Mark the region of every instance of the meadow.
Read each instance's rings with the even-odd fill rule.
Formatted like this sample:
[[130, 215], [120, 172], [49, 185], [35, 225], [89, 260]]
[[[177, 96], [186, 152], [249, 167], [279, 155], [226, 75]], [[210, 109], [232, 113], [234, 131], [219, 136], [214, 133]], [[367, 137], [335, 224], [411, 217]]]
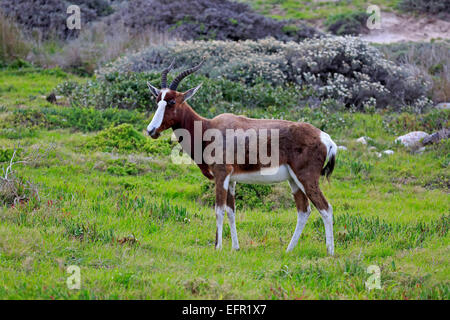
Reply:
[[[327, 131], [338, 145], [345, 145], [347, 149], [338, 152], [336, 169], [330, 181], [321, 181], [322, 189], [334, 208], [336, 249], [334, 258], [326, 255], [324, 228], [318, 212], [314, 209], [296, 248], [290, 254], [285, 251], [296, 224], [296, 210], [287, 184], [265, 187], [237, 186], [237, 227], [241, 251], [232, 251], [228, 222], [224, 227], [224, 248], [220, 251], [214, 250], [215, 228], [212, 186], [194, 165], [172, 164], [169, 155], [173, 145], [168, 131], [158, 140], [152, 140], [142, 131], [151, 119], [153, 108], [115, 111], [90, 109], [71, 104], [66, 97], [51, 105], [45, 98], [56, 87], [68, 81], [82, 84], [91, 79], [76, 76], [57, 69], [44, 69], [23, 65], [0, 70], [0, 167], [6, 168], [13, 148], [20, 143], [19, 159], [38, 146], [46, 151], [42, 158], [28, 165], [16, 165], [17, 175], [35, 183], [40, 196], [31, 195], [28, 202], [0, 206], [0, 298], [5, 299], [449, 299], [449, 225], [450, 221], [449, 180], [450, 144], [448, 139], [418, 154], [393, 142], [397, 136], [413, 130], [433, 131], [449, 125], [449, 110], [431, 110], [424, 113], [394, 113], [378, 109], [329, 112], [306, 108], [237, 109], [233, 112], [261, 118], [274, 117], [307, 121]], [[74, 265], [81, 269], [81, 289], [69, 289], [66, 282], [69, 275], [67, 268]], [[381, 289], [369, 290], [365, 284], [371, 275], [367, 270], [372, 265], [380, 267]], [[371, 137], [367, 146], [354, 141], [361, 136]], [[395, 154], [378, 156], [371, 146], [379, 152], [390, 148]], [[192, 99], [192, 108], [206, 102], [199, 96]], [[222, 111], [201, 109], [204, 116]]]

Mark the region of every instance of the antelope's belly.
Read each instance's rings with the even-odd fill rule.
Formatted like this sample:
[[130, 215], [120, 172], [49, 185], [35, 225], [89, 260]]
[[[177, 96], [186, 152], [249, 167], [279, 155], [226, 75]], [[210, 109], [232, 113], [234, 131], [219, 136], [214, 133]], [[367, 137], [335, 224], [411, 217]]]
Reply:
[[263, 168], [262, 170], [250, 172], [236, 174], [232, 174], [229, 181], [236, 182], [252, 184], [264, 184], [277, 183], [285, 181], [290, 179], [290, 175], [288, 169], [286, 165], [280, 165], [282, 166], [271, 168]]

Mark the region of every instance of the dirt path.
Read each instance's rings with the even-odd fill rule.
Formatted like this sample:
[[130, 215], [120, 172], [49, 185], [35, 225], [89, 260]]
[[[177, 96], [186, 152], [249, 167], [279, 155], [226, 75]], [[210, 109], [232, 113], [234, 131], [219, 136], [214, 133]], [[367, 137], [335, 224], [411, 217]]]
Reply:
[[421, 17], [403, 16], [395, 13], [387, 12], [381, 12], [381, 29], [377, 30], [372, 30], [368, 35], [361, 35], [361, 39], [371, 42], [382, 43], [386, 43], [406, 41], [428, 41], [434, 38], [450, 39], [450, 22], [430, 17]]

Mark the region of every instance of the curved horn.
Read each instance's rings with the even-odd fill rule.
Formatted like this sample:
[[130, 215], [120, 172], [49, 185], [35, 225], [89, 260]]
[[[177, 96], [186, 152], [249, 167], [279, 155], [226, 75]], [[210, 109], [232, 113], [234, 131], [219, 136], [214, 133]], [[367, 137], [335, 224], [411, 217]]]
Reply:
[[204, 59], [196, 66], [186, 70], [181, 73], [174, 79], [169, 88], [172, 90], [176, 90], [178, 86], [181, 81], [182, 80], [189, 75], [197, 71], [202, 66], [205, 61], [205, 59]]
[[171, 71], [173, 67], [175, 62], [175, 57], [169, 67], [163, 70], [161, 74], [161, 87], [162, 89], [167, 88], [167, 74]]

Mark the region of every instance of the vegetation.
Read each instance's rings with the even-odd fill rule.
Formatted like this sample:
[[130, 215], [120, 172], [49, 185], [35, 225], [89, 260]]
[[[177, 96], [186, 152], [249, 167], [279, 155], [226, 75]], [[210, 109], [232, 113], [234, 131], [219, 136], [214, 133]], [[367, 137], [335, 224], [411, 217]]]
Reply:
[[[149, 154], [135, 143], [120, 134], [125, 131], [140, 135], [139, 127], [107, 125], [104, 131], [88, 133], [73, 122], [65, 128], [42, 125], [39, 113], [28, 113], [27, 122], [36, 117], [34, 128], [28, 122], [5, 123], [22, 132], [34, 131], [33, 135], [23, 134], [19, 139], [25, 152], [38, 143], [43, 148], [53, 143], [54, 149], [45, 160], [35, 165], [17, 167], [17, 174], [35, 182], [41, 200], [13, 206], [5, 203], [0, 206], [0, 297], [5, 298], [83, 299], [163, 298], [215, 298], [308, 299], [312, 298], [353, 299], [449, 299], [448, 202], [450, 147], [448, 140], [426, 149], [423, 154], [413, 154], [394, 143], [395, 135], [413, 129], [432, 131], [448, 124], [450, 113], [444, 109], [421, 115], [412, 114], [328, 112], [326, 108], [289, 109], [279, 106], [272, 109], [246, 109], [251, 116], [303, 119], [327, 130], [338, 144], [348, 146], [348, 151], [339, 151], [337, 166], [330, 183], [322, 180], [322, 187], [335, 208], [336, 258], [326, 257], [323, 226], [317, 211], [313, 212], [296, 249], [288, 255], [285, 250], [295, 227], [295, 209], [288, 185], [256, 186], [237, 185], [238, 203], [237, 222], [241, 251], [232, 253], [228, 224], [224, 229], [224, 249], [218, 253], [214, 249], [215, 218], [211, 204], [211, 183], [206, 180], [195, 165], [173, 165], [166, 152], [171, 133], [165, 133], [158, 141], [143, 137], [132, 140], [152, 143], [156, 151]], [[49, 104], [42, 96], [64, 81], [80, 82], [79, 78], [53, 70], [33, 70], [1, 70], [2, 104], [0, 118], [13, 116], [17, 109], [43, 111], [48, 107], [63, 115], [70, 106]], [[66, 284], [68, 265], [81, 267], [81, 290], [69, 290]], [[366, 290], [365, 283], [371, 274], [366, 271], [369, 264], [381, 267], [381, 289]], [[0, 161], [8, 160], [17, 141], [0, 130], [0, 144], [5, 151], [0, 154]], [[353, 141], [363, 135], [371, 137], [369, 144], [380, 150], [391, 148], [396, 153], [379, 158], [367, 147]], [[132, 154], [123, 149], [109, 149], [109, 140], [132, 145]], [[203, 103], [203, 97], [197, 95], [190, 104], [195, 108]], [[94, 109], [100, 114], [111, 112], [107, 109]], [[150, 120], [144, 111], [133, 111]], [[94, 140], [96, 147], [88, 145]]]
[[[64, 22], [66, 1], [43, 0], [23, 1], [0, 0], [0, 215], [0, 299], [428, 299], [449, 299], [450, 144], [448, 139], [419, 150], [409, 150], [395, 142], [396, 137], [417, 129], [431, 133], [450, 126], [450, 110], [432, 108], [432, 103], [450, 100], [448, 41], [371, 46], [352, 37], [325, 36], [295, 19], [328, 19], [330, 30], [336, 33], [357, 32], [363, 18], [353, 12], [364, 14], [367, 1], [326, 1], [260, 0], [244, 1], [271, 18], [260, 15], [246, 5], [227, 1], [185, 0], [162, 4], [163, 0], [111, 1], [72, 0], [87, 14], [82, 32], [57, 28]], [[314, 208], [297, 247], [290, 253], [284, 252], [295, 229], [296, 210], [288, 184], [236, 186], [238, 235], [242, 250], [232, 252], [229, 225], [224, 225], [224, 250], [214, 251], [214, 187], [194, 164], [176, 165], [170, 159], [175, 144], [168, 129], [158, 140], [150, 139], [144, 131], [156, 107], [146, 85], [147, 80], [158, 87], [161, 70], [176, 56], [176, 72], [206, 56], [205, 67], [179, 84], [180, 92], [204, 83], [190, 104], [200, 115], [211, 118], [226, 111], [257, 118], [305, 121], [330, 134], [340, 147], [331, 181], [321, 180], [321, 186], [334, 208], [336, 257], [326, 256], [323, 222]], [[375, 265], [381, 269], [381, 289], [367, 289], [368, 268]], [[81, 289], [68, 289], [68, 266], [81, 267]], [[374, 0], [370, 3], [397, 11], [399, 0]], [[355, 141], [365, 135], [367, 146]], [[52, 104], [46, 98], [52, 92], [56, 97]]]
[[[254, 9], [266, 15], [279, 19], [296, 19], [309, 20], [326, 19], [330, 16], [355, 12], [366, 11], [369, 4], [364, 0], [340, 1], [308, 1], [286, 0], [243, 0], [241, 1], [251, 4]], [[377, 5], [386, 10], [397, 10], [397, 4], [399, 0], [372, 0], [369, 5]]]
[[414, 12], [424, 14], [432, 14], [438, 16], [439, 18], [446, 19], [450, 18], [450, 1], [446, 0], [401, 0], [398, 5], [400, 9], [409, 12]]
[[[348, 107], [363, 108], [368, 104], [372, 104], [379, 108], [390, 106], [397, 108], [408, 105], [420, 111], [429, 105], [427, 95], [430, 84], [425, 76], [417, 75], [412, 68], [394, 63], [385, 59], [379, 51], [358, 38], [348, 37], [325, 37], [318, 39], [309, 39], [299, 43], [290, 42], [285, 43], [271, 39], [239, 42], [238, 44], [223, 41], [195, 42], [176, 42], [169, 46], [149, 47], [135, 54], [120, 58], [99, 71], [99, 75], [109, 89], [120, 86], [116, 81], [127, 83], [129, 76], [124, 75], [122, 81], [118, 75], [130, 72], [140, 72], [144, 70], [155, 71], [162, 69], [164, 65], [168, 65], [174, 57], [177, 61], [177, 66], [191, 64], [206, 55], [205, 67], [200, 72], [211, 78], [226, 79], [254, 86], [264, 82], [260, 89], [266, 89], [267, 85], [279, 86], [294, 85], [308, 88], [320, 99], [331, 98]], [[107, 91], [106, 97], [111, 96], [111, 92], [105, 88], [99, 91]], [[88, 88], [94, 88], [98, 85], [88, 84]], [[139, 88], [145, 88], [145, 83], [141, 82]], [[297, 88], [292, 88], [296, 92], [302, 92]], [[222, 93], [227, 90], [217, 90]], [[143, 99], [133, 99], [138, 102]]]
[[369, 29], [368, 30], [366, 23], [370, 15], [365, 12], [354, 12], [350, 13], [346, 13], [335, 15], [328, 17], [325, 23], [328, 31], [333, 34], [338, 35], [357, 35], [365, 33], [368, 33]]

